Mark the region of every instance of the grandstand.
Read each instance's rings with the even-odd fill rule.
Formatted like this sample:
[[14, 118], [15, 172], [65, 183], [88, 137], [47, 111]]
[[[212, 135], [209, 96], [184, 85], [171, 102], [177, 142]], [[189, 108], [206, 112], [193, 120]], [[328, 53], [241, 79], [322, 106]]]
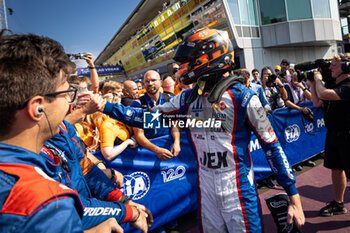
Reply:
[[236, 63], [238, 67], [255, 68], [259, 69], [267, 65], [274, 66], [279, 63], [282, 58], [287, 57], [294, 63], [329, 57], [338, 52], [338, 42], [342, 40], [341, 29], [339, 19], [338, 5], [336, 0], [321, 0], [293, 1], [289, 0], [276, 2], [269, 0], [181, 0], [171, 1], [167, 7], [163, 9], [162, 2], [154, 0], [142, 0], [94, 62], [98, 65], [123, 65], [127, 76], [142, 76], [147, 69], [154, 69], [161, 73], [167, 72], [167, 63], [172, 62], [172, 56], [177, 46], [189, 30], [205, 27], [210, 27], [228, 31], [235, 48]]

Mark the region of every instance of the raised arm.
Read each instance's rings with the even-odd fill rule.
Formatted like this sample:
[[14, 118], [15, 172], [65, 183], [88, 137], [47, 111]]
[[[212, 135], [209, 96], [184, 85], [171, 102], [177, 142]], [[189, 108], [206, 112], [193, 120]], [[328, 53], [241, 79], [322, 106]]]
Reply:
[[91, 80], [91, 85], [90, 90], [93, 91], [94, 94], [96, 94], [98, 93], [99, 83], [99, 79], [97, 71], [93, 61], [93, 57], [91, 53], [85, 53], [88, 55], [85, 57], [84, 58], [87, 63], [89, 67]]
[[315, 72], [314, 77], [314, 83], [318, 98], [322, 100], [341, 100], [341, 99], [337, 93], [332, 89], [329, 89], [325, 88], [322, 82], [322, 76], [320, 72]]
[[313, 99], [311, 99], [313, 103], [314, 106], [317, 107], [317, 108], [322, 106], [323, 104], [323, 102], [320, 98], [319, 100], [316, 90], [315, 82], [314, 81], [310, 81], [311, 89], [311, 98]]

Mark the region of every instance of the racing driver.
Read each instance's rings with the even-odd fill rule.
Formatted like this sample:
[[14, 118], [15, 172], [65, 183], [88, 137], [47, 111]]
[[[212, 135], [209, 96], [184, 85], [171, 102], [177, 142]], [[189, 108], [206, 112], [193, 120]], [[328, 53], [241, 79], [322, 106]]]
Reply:
[[[177, 114], [196, 121], [187, 130], [188, 139], [192, 141], [198, 163], [200, 205], [199, 210], [201, 231], [206, 233], [241, 232], [263, 232], [261, 209], [254, 181], [252, 164], [248, 147], [252, 131], [256, 134], [265, 153], [268, 162], [277, 178], [278, 183], [282, 185], [290, 199], [287, 222], [291, 224], [293, 220], [298, 227], [304, 225], [305, 219], [299, 195], [295, 186], [295, 177], [279, 142], [259, 100], [255, 93], [240, 83], [239, 78], [225, 74], [230, 71], [234, 61], [234, 55], [232, 45], [226, 32], [212, 29], [201, 29], [191, 34], [180, 43], [173, 58], [177, 62], [182, 64], [176, 74], [185, 85], [197, 83], [193, 89], [183, 91], [169, 102], [152, 108], [155, 113]], [[130, 124], [140, 125], [142, 116], [140, 111], [106, 103], [104, 113]], [[221, 122], [220, 127], [201, 128], [197, 121], [205, 121], [210, 118]]]

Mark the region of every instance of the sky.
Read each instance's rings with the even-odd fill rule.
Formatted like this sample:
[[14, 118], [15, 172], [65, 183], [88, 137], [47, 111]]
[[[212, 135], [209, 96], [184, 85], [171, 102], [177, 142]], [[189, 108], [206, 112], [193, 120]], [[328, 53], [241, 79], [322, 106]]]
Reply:
[[[13, 15], [9, 15], [9, 11], [7, 11], [8, 28], [15, 33], [31, 33], [52, 38], [60, 42], [67, 53], [92, 52], [94, 59], [99, 55], [138, 4], [141, 0], [103, 0], [99, 1], [95, 0], [5, 0], [6, 8], [11, 8], [13, 11]], [[78, 66], [83, 66], [87, 63], [79, 63]]]

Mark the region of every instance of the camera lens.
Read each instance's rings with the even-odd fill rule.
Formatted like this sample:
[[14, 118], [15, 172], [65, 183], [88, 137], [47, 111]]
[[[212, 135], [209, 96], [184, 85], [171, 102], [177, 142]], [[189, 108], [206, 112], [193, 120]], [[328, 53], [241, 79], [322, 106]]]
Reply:
[[274, 83], [277, 77], [275, 74], [272, 74], [268, 76], [267, 84], [271, 84]]

